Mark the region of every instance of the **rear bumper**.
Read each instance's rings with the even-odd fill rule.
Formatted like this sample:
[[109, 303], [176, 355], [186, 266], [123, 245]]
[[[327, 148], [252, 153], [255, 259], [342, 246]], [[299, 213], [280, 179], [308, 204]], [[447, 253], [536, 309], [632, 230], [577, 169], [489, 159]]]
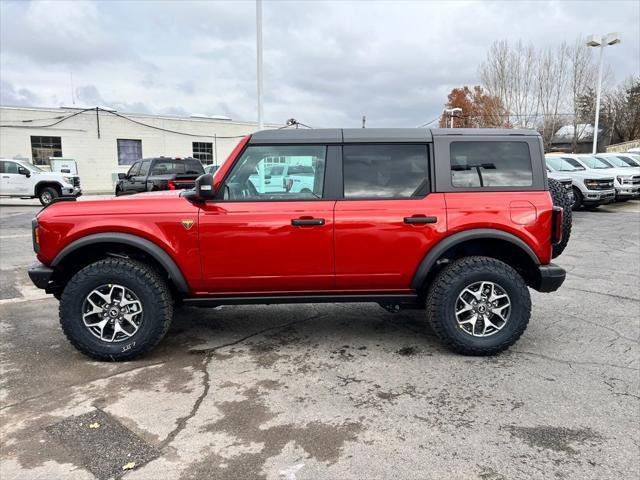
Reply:
[[54, 273], [53, 269], [44, 265], [40, 263], [34, 263], [28, 270], [28, 274], [30, 278], [34, 285], [38, 288], [47, 290], [49, 288], [53, 274]]
[[557, 290], [563, 283], [566, 277], [566, 271], [561, 267], [552, 263], [539, 266], [539, 284], [533, 287], [540, 292], [552, 292]]

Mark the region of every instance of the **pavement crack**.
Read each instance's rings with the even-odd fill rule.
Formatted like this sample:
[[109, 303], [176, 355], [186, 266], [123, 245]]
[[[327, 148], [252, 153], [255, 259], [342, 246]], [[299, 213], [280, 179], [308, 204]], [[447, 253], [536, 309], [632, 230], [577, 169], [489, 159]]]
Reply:
[[317, 314], [309, 317], [266, 328], [253, 333], [234, 341], [206, 349], [196, 350], [192, 350], [192, 353], [204, 353], [205, 357], [203, 358], [201, 370], [203, 375], [203, 388], [201, 394], [197, 397], [188, 414], [178, 419], [176, 426], [158, 446], [161, 451], [172, 442], [186, 427], [188, 423], [198, 412], [204, 400], [207, 396], [210, 390], [210, 383], [209, 364], [215, 352], [221, 349], [241, 343], [248, 339], [259, 335], [266, 332], [280, 329], [315, 319], [322, 316]]
[[564, 364], [571, 368], [575, 365], [600, 366], [606, 366], [618, 368], [628, 370], [634, 371], [638, 371], [640, 369], [632, 367], [614, 364], [606, 363], [594, 362], [576, 361], [572, 361], [558, 358], [534, 352], [522, 351], [516, 350], [512, 350], [513, 353], [534, 356], [555, 362]]
[[592, 291], [590, 290], [580, 289], [572, 287], [564, 286], [563, 289], [573, 290], [576, 291], [593, 294], [601, 295], [619, 299], [626, 300], [630, 300], [638, 303], [638, 299], [630, 297], [613, 294], [604, 292]]

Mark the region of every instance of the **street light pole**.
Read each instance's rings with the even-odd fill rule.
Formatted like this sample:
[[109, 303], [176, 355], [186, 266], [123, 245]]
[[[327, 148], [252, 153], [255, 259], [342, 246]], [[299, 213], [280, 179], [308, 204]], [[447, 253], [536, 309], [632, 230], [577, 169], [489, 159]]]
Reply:
[[[620, 35], [617, 33], [610, 33], [604, 36], [592, 35], [588, 36], [586, 45], [589, 47], [600, 47], [599, 62], [599, 70], [597, 84], [597, 89], [596, 106], [594, 126], [593, 139], [592, 154], [597, 154], [597, 147], [599, 123], [599, 116], [601, 96], [603, 64], [603, 55], [605, 46], [612, 46], [621, 42]], [[574, 131], [574, 135], [578, 134]]]
[[456, 108], [448, 108], [443, 110], [443, 113], [445, 113], [449, 114], [450, 118], [450, 128], [453, 128], [453, 123], [454, 113], [462, 113], [463, 109], [459, 107], [454, 107]]
[[262, 45], [262, 0], [256, 0], [256, 27], [257, 49], [257, 86], [258, 120], [258, 127], [260, 131], [264, 128], [263, 117], [263, 74]]

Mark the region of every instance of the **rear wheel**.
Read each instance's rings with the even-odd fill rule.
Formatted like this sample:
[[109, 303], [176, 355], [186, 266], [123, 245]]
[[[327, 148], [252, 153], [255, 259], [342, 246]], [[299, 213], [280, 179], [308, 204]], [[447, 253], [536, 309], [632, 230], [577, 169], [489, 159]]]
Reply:
[[48, 205], [59, 196], [59, 192], [55, 188], [51, 187], [45, 187], [39, 190], [38, 196], [40, 203], [44, 206]]
[[76, 348], [86, 355], [99, 360], [119, 361], [132, 359], [148, 352], [159, 343], [168, 330], [173, 314], [173, 305], [170, 293], [165, 281], [154, 269], [142, 263], [123, 258], [108, 258], [89, 265], [74, 275], [64, 289], [60, 303], [60, 322], [65, 335]]
[[563, 208], [562, 239], [560, 243], [552, 246], [552, 257], [555, 258], [562, 254], [568, 243], [571, 234], [572, 226], [572, 217], [571, 202], [564, 188], [561, 183], [553, 179], [549, 179], [549, 188], [553, 203], [554, 206], [558, 206]]
[[442, 270], [431, 285], [427, 298], [427, 316], [436, 334], [447, 347], [456, 352], [467, 355], [493, 355], [505, 350], [515, 343], [526, 329], [530, 317], [531, 303], [528, 289], [521, 276], [512, 268], [499, 260], [488, 257], [475, 256], [456, 260]]

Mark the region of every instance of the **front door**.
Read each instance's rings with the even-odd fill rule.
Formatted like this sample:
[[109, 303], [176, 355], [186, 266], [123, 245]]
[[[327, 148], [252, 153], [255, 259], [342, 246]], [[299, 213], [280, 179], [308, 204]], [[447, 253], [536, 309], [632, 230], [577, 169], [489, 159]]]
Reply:
[[124, 179], [122, 179], [122, 192], [129, 194], [133, 193], [137, 193], [135, 187], [135, 178], [139, 172], [142, 162], [137, 161], [131, 166]]
[[18, 163], [8, 160], [4, 160], [0, 162], [0, 194], [5, 195], [26, 195], [33, 194], [29, 190], [30, 182], [26, 175], [19, 173], [21, 167]]
[[[332, 290], [334, 283], [333, 211], [336, 200], [326, 199], [324, 184], [327, 145], [249, 145], [236, 162], [221, 187], [225, 195], [220, 200], [209, 202], [201, 208], [199, 216], [199, 236], [204, 288], [209, 294], [259, 294]], [[277, 191], [260, 180], [261, 172], [265, 172], [265, 161], [274, 157], [282, 157], [287, 165], [303, 165], [313, 169], [314, 181], [312, 191], [295, 192], [283, 184]]]
[[336, 287], [343, 290], [374, 291], [379, 290], [400, 292], [409, 290], [414, 273], [424, 256], [446, 234], [446, 211], [443, 194], [430, 193], [428, 154], [427, 144], [346, 144], [343, 149], [343, 174], [344, 192], [343, 199], [336, 202], [335, 213]]

